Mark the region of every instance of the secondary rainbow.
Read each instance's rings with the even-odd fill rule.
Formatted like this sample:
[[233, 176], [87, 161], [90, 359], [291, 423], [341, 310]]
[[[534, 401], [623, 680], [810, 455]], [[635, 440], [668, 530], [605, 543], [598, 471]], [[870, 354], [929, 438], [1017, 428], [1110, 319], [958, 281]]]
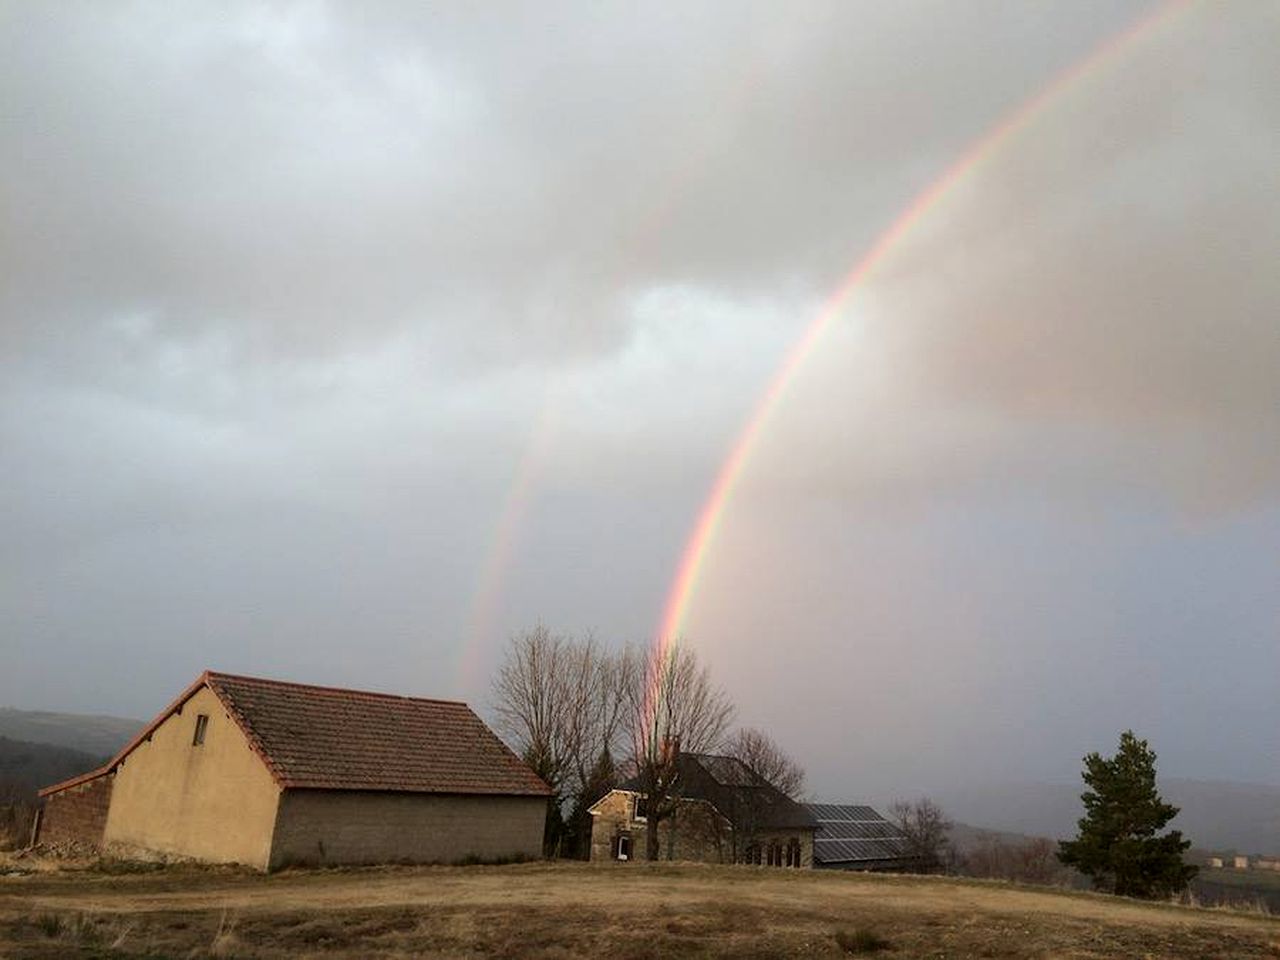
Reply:
[[1020, 104], [962, 153], [958, 159], [916, 197], [853, 267], [786, 355], [755, 406], [717, 474], [685, 544], [664, 605], [655, 640], [659, 652], [664, 654], [681, 634], [698, 583], [711, 548], [737, 484], [766, 425], [816, 344], [893, 248], [897, 245], [948, 192], [1084, 79], [1117, 59], [1121, 52], [1192, 6], [1193, 0], [1171, 0], [1091, 50], [1087, 55], [1057, 75], [1042, 91]]

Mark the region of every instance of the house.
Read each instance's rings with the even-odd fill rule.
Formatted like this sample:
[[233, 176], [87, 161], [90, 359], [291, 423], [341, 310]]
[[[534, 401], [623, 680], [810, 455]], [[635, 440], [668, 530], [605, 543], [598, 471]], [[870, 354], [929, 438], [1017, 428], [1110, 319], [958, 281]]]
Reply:
[[[805, 809], [733, 757], [681, 752], [677, 757], [676, 789], [678, 793], [675, 812], [659, 824], [660, 859], [722, 863], [742, 863], [807, 868], [813, 865], [813, 840], [816, 824]], [[648, 799], [635, 779], [607, 793], [588, 810], [592, 818], [591, 859], [625, 861], [646, 859], [648, 828]]]
[[1236, 855], [1233, 859], [1233, 865], [1235, 869], [1242, 870], [1248, 870], [1250, 864], [1249, 857], [1244, 855]]
[[272, 869], [288, 864], [340, 864], [396, 861], [451, 862], [467, 858], [537, 857], [541, 850], [549, 788], [462, 703], [349, 690], [205, 672], [102, 768], [40, 791], [43, 802], [36, 834], [38, 842], [77, 840], [126, 855], [159, 854]]
[[806, 809], [818, 824], [814, 844], [814, 867], [831, 869], [892, 871], [911, 867], [912, 860], [901, 828], [887, 820], [871, 807], [863, 805], [805, 803]]

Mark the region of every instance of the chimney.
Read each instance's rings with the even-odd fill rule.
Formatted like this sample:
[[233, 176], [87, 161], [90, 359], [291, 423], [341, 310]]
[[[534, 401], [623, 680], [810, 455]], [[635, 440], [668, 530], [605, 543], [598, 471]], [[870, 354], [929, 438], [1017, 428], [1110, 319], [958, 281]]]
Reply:
[[680, 737], [678, 734], [664, 737], [661, 750], [661, 760], [664, 765], [675, 763], [678, 759], [680, 754]]

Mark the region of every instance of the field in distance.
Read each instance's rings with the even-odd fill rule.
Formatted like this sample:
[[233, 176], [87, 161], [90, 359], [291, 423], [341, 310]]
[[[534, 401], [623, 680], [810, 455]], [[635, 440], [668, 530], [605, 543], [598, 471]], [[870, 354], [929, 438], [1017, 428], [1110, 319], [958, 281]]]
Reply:
[[138, 873], [66, 870], [0, 877], [0, 956], [29, 958], [316, 957], [634, 958], [827, 957], [874, 954], [891, 958], [1211, 958], [1280, 958], [1280, 919], [977, 881], [690, 865], [536, 864], [497, 867], [410, 867], [289, 871], [266, 877], [232, 870], [173, 867]]

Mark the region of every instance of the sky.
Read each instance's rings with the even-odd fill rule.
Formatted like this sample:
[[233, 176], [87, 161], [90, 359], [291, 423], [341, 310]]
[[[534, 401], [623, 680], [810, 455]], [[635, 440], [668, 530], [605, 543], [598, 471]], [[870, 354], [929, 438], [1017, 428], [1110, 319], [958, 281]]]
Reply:
[[681, 557], [717, 472], [787, 354], [868, 250], [973, 147], [1048, 88], [1053, 93], [927, 206], [844, 302], [761, 426], [696, 581], [680, 632], [737, 703], [740, 722], [766, 728], [808, 768], [810, 789], [828, 799], [921, 792], [989, 778], [1065, 780], [1130, 726], [1153, 743], [1165, 775], [1280, 783], [1280, 12], [1275, 4], [844, 2], [706, 2], [694, 4], [2, 4], [0, 13], [0, 705], [149, 717], [205, 668], [486, 703], [506, 637], [537, 624], [614, 643], [652, 642]]

